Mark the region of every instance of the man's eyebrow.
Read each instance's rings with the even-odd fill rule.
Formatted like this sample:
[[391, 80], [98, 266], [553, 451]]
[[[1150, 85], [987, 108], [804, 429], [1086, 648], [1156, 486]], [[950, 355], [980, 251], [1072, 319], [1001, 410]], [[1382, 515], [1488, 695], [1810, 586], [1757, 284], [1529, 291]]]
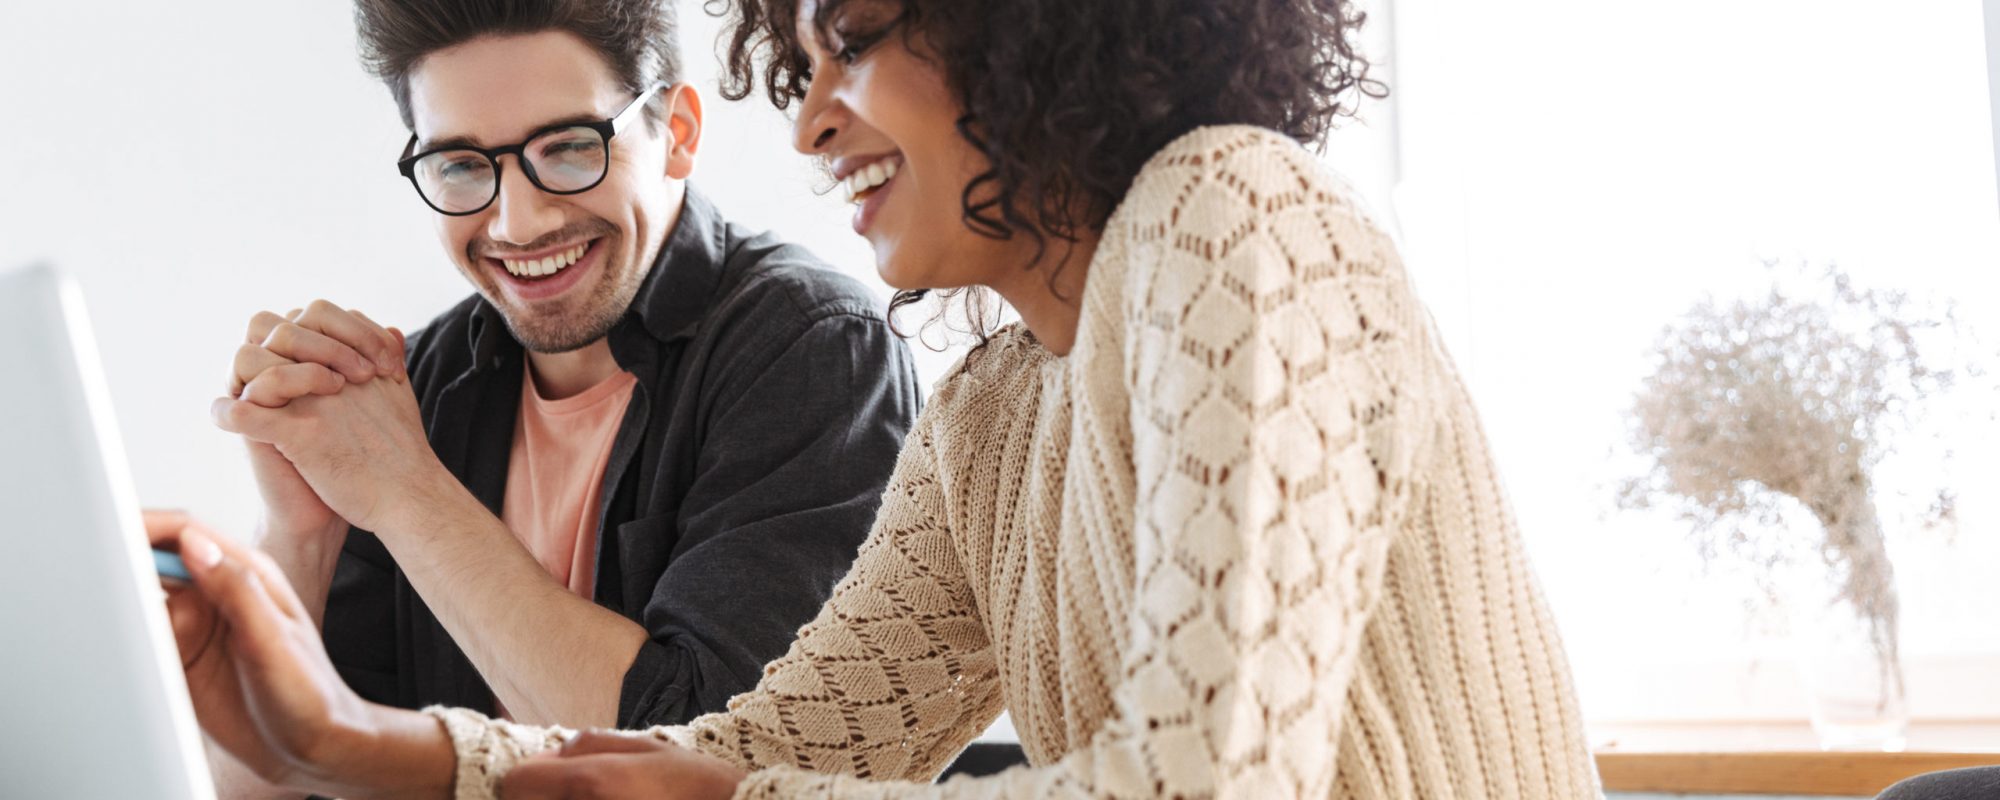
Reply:
[[[460, 135], [433, 140], [418, 140], [413, 152], [420, 153], [453, 148], [468, 148], [479, 149], [484, 147], [476, 137]], [[594, 113], [578, 113], [553, 120], [537, 127], [530, 133], [530, 137], [554, 128], [603, 122], [607, 117]]]
[[432, 141], [419, 139], [413, 148], [413, 152], [421, 153], [444, 149], [465, 147], [472, 148], [481, 147], [475, 138], [467, 136], [455, 136]]

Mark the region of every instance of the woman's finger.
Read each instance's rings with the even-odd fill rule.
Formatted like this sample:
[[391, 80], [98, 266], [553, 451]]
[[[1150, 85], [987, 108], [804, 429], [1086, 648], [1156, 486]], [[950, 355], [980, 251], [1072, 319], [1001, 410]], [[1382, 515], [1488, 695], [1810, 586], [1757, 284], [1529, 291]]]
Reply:
[[185, 512], [176, 510], [146, 509], [142, 511], [142, 521], [148, 537], [149, 545], [158, 548], [165, 546], [171, 547], [176, 544], [182, 531], [187, 528], [200, 526]]
[[654, 752], [676, 746], [650, 736], [631, 735], [599, 730], [593, 730], [580, 733], [564, 743], [558, 752], [563, 758], [612, 753], [639, 753]]
[[[245, 554], [231, 543], [225, 545], [222, 539], [191, 528], [182, 533], [180, 540], [182, 556], [201, 595], [210, 601], [224, 620], [248, 642], [265, 643], [280, 641], [283, 617]], [[239, 650], [239, 656], [249, 654]]]
[[[183, 585], [166, 588], [169, 619], [184, 666], [194, 663], [213, 646], [220, 633], [216, 612], [211, 603], [198, 592]], [[207, 532], [207, 529], [184, 512], [172, 510], [147, 509], [141, 511], [150, 546], [156, 549], [178, 550], [184, 533], [191, 530]]]
[[508, 800], [593, 800], [605, 796], [600, 790], [607, 777], [601, 771], [599, 757], [570, 759], [552, 758], [536, 758], [521, 762], [507, 772], [500, 784], [499, 796]]
[[198, 662], [213, 649], [223, 633], [215, 608], [197, 591], [183, 587], [169, 591], [167, 605], [170, 622], [181, 658], [181, 665], [185, 668]]
[[240, 394], [241, 400], [266, 408], [281, 408], [298, 398], [310, 395], [331, 395], [337, 393], [348, 383], [343, 376], [320, 363], [287, 363], [264, 370], [246, 384]]
[[[235, 562], [246, 566], [257, 578], [268, 599], [286, 616], [302, 621], [307, 619], [302, 603], [277, 564], [264, 552], [235, 542], [193, 522], [190, 526], [205, 538], [205, 542], [218, 550], [222, 560]], [[195, 567], [190, 563], [191, 572]]]

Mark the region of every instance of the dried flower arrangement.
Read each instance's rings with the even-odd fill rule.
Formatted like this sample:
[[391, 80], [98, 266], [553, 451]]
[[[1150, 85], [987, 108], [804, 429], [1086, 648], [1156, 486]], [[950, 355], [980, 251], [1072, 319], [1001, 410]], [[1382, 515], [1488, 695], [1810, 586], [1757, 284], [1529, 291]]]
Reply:
[[[1734, 302], [1705, 299], [1661, 333], [1652, 373], [1645, 378], [1631, 409], [1631, 443], [1651, 467], [1619, 486], [1619, 508], [1671, 510], [1683, 519], [1705, 562], [1729, 559], [1753, 566], [1760, 590], [1775, 604], [1779, 599], [1778, 568], [1815, 556], [1834, 583], [1834, 602], [1847, 602], [1868, 627], [1868, 642], [1888, 670], [1898, 664], [1897, 591], [1876, 502], [1875, 466], [1894, 451], [1897, 438], [1914, 430], [1926, 397], [1949, 388], [1973, 367], [1945, 365], [1926, 345], [1932, 334], [1958, 331], [1950, 306], [1929, 314], [1903, 292], [1859, 288], [1837, 266], [1819, 270], [1767, 262], [1773, 281], [1768, 295]], [[1823, 535], [1812, 541], [1771, 541], [1787, 509], [1807, 509]], [[1924, 520], [1933, 525], [1953, 516], [1954, 497], [1949, 489], [1939, 489]]]

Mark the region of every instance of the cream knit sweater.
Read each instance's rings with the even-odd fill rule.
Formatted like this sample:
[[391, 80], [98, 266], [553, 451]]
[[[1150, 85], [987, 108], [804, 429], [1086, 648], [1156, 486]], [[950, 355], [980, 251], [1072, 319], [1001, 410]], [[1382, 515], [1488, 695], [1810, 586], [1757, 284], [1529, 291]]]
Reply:
[[[1003, 330], [944, 379], [904, 446], [872, 533], [829, 602], [755, 687], [715, 714], [649, 733], [753, 770], [738, 797], [1162, 797], [1567, 798], [1599, 795], [1562, 646], [1531, 572], [1471, 403], [1412, 291], [1393, 245], [1335, 175], [1291, 139], [1252, 127], [1213, 127], [1186, 134], [1153, 157], [1109, 221], [1090, 268], [1074, 352], [1056, 358], [1019, 326]], [[434, 707], [458, 748], [457, 797], [488, 799], [507, 768], [566, 734]], [[1033, 764], [984, 778], [928, 782], [1005, 708]]]

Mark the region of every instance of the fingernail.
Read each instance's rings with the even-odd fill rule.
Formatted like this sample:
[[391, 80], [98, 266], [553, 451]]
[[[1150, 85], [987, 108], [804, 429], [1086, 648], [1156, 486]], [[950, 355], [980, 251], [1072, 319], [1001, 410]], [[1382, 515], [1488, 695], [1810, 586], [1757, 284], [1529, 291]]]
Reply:
[[218, 546], [201, 534], [189, 531], [182, 535], [182, 555], [187, 562], [197, 564], [204, 569], [211, 568], [220, 562], [222, 554]]

